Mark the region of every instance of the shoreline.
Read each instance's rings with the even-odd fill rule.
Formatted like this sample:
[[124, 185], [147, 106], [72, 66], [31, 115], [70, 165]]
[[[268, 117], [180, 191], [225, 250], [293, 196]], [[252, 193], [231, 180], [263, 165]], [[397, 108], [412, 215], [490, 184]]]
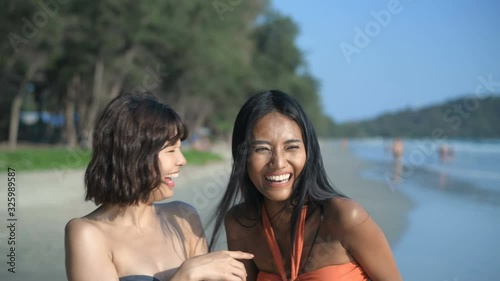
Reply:
[[[436, 153], [429, 155], [418, 165], [411, 163], [405, 168], [406, 173], [398, 183], [392, 187], [409, 198], [415, 205], [409, 215], [409, 226], [393, 251], [403, 278], [408, 281], [429, 280], [498, 280], [500, 269], [494, 264], [500, 257], [500, 247], [496, 242], [500, 228], [497, 222], [500, 214], [500, 199], [498, 170], [498, 145], [480, 144], [465, 142], [455, 146], [458, 156], [450, 162], [441, 162]], [[366, 178], [387, 185], [384, 175], [390, 174], [393, 167], [390, 155], [384, 155], [382, 143], [354, 143], [351, 152], [369, 164], [362, 175]], [[407, 156], [420, 149], [417, 142], [407, 142]], [[477, 262], [470, 263], [471, 259]]]

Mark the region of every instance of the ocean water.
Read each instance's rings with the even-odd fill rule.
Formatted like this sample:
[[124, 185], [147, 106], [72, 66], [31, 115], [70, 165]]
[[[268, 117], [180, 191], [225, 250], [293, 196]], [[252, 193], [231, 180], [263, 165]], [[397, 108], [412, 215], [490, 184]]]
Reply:
[[450, 140], [446, 142], [447, 147], [453, 149], [453, 155], [441, 160], [438, 151], [443, 142], [438, 143], [431, 140], [403, 140], [404, 150], [402, 159], [399, 163], [394, 161], [391, 151], [392, 140], [376, 139], [350, 140], [348, 147], [351, 152], [358, 157], [373, 164], [366, 170], [362, 172], [362, 176], [369, 179], [384, 182], [395, 192], [403, 192], [415, 205], [408, 215], [409, 226], [398, 243], [392, 249], [405, 281], [455, 281], [500, 280], [500, 192], [500, 140], [480, 140], [476, 141]]

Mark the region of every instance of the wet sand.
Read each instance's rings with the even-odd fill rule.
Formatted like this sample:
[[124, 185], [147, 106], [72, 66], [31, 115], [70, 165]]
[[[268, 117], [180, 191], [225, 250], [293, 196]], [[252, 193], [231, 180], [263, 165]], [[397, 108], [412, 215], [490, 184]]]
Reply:
[[[80, 217], [92, 211], [96, 207], [92, 202], [84, 202], [83, 170], [69, 171], [17, 172], [16, 218], [16, 255], [15, 274], [8, 272], [7, 256], [9, 252], [6, 210], [7, 205], [5, 185], [0, 187], [2, 208], [0, 212], [0, 222], [4, 225], [0, 229], [0, 280], [10, 281], [21, 280], [66, 280], [64, 264], [64, 226], [71, 218]], [[370, 213], [385, 233], [391, 245], [397, 243], [407, 226], [406, 214], [412, 205], [404, 196], [381, 183], [361, 179], [360, 172], [368, 164], [356, 159], [347, 152], [341, 151], [337, 143], [326, 142], [322, 144], [322, 149], [325, 166], [330, 178], [337, 188], [353, 199], [361, 203]], [[172, 200], [186, 201], [196, 207], [204, 223], [209, 220], [215, 205], [223, 194], [230, 167], [230, 148], [219, 144], [214, 150], [224, 155], [223, 161], [202, 166], [192, 166], [188, 165], [181, 170], [181, 175], [176, 181], [175, 194]], [[5, 173], [0, 176], [1, 182], [7, 182]]]

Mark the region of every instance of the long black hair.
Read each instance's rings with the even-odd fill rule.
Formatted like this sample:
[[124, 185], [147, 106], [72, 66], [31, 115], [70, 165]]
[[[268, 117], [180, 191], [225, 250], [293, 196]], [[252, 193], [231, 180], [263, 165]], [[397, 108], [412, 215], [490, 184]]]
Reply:
[[346, 197], [336, 190], [330, 182], [324, 168], [319, 143], [313, 125], [301, 106], [294, 98], [278, 90], [271, 90], [256, 94], [247, 101], [240, 110], [235, 120], [232, 138], [232, 168], [226, 191], [216, 210], [215, 219], [215, 224], [209, 247], [210, 251], [214, 248], [227, 212], [235, 203], [240, 203], [238, 209], [231, 213], [237, 222], [245, 226], [249, 226], [242, 223], [242, 219], [258, 222], [260, 217], [249, 217], [249, 210], [255, 210], [259, 215], [264, 197], [256, 188], [250, 179], [247, 170], [247, 164], [253, 128], [258, 121], [267, 114], [274, 112], [282, 114], [296, 122], [301, 129], [303, 139], [306, 152], [306, 161], [302, 171], [295, 182], [292, 194], [289, 203], [293, 208], [291, 220], [291, 241], [294, 241], [300, 213], [306, 202], [310, 205], [317, 207], [324, 201], [339, 196]]

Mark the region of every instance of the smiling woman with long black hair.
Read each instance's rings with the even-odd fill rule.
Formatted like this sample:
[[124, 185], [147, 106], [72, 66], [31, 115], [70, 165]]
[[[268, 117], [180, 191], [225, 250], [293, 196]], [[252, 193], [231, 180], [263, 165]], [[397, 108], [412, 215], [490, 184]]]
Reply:
[[243, 261], [248, 275], [247, 280], [295, 280], [396, 281], [402, 280], [386, 238], [381, 230], [363, 207], [339, 192], [330, 183], [323, 165], [320, 148], [314, 128], [299, 103], [282, 91], [273, 90], [256, 94], [244, 104], [236, 118], [232, 138], [233, 165], [227, 189], [217, 209], [214, 234], [209, 247], [213, 247], [224, 222], [229, 250], [239, 250], [254, 254], [255, 259]]

